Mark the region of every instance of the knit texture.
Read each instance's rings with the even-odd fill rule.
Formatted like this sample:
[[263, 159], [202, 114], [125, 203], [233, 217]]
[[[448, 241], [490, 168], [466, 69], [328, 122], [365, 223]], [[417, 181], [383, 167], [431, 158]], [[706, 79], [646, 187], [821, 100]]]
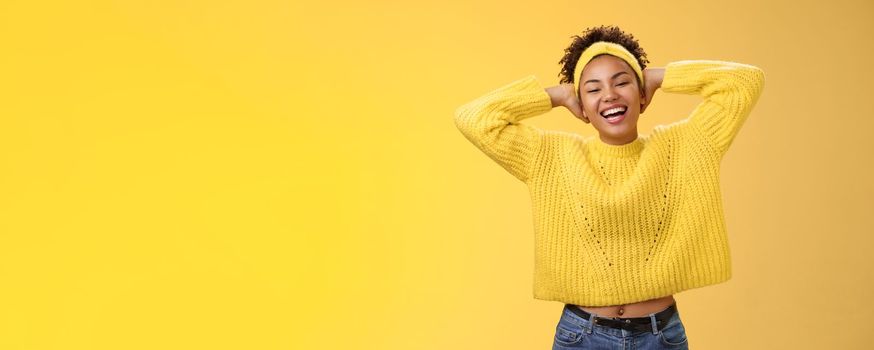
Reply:
[[541, 129], [519, 122], [524, 119], [547, 113], [552, 107], [549, 95], [533, 75], [512, 82], [459, 107], [455, 112], [455, 124], [467, 139], [511, 174], [526, 184], [532, 200], [535, 250], [533, 284], [533, 298], [587, 306], [601, 306], [627, 304], [671, 295], [681, 291], [727, 281], [731, 278], [730, 254], [719, 183], [721, 160], [761, 94], [764, 82], [763, 70], [750, 65], [716, 60], [689, 60], [672, 62], [665, 66], [665, 75], [661, 88], [663, 92], [701, 95], [703, 100], [686, 119], [654, 127], [652, 132], [624, 145], [605, 144], [597, 135], [585, 137], [573, 133]]

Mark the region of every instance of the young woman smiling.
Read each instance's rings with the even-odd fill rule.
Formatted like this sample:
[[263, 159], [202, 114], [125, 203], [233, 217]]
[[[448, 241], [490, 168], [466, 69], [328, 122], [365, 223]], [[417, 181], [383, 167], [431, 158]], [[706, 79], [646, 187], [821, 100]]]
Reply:
[[[575, 38], [562, 59], [561, 84], [544, 89], [534, 76], [527, 76], [492, 91], [456, 109], [455, 122], [462, 135], [528, 187], [533, 202], [535, 265], [533, 280], [535, 299], [558, 301], [564, 304], [554, 337], [553, 349], [597, 349], [631, 344], [634, 349], [688, 349], [688, 342], [673, 294], [686, 290], [724, 282], [731, 278], [731, 265], [719, 183], [719, 163], [760, 96], [764, 82], [763, 70], [750, 65], [717, 60], [689, 60], [672, 62], [661, 68], [646, 68], [646, 54], [633, 37], [616, 27], [592, 27]], [[703, 100], [686, 119], [655, 127], [649, 135], [638, 134], [638, 117], [646, 110], [657, 90], [703, 96]], [[596, 128], [597, 136], [584, 137], [573, 133], [535, 128], [519, 121], [545, 113], [562, 105], [576, 117]]]

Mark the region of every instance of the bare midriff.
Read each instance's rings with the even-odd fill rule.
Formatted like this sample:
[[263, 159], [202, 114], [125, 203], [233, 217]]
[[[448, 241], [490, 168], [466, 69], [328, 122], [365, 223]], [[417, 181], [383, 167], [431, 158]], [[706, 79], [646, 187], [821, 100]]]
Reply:
[[619, 317], [623, 318], [642, 317], [647, 316], [652, 313], [656, 313], [667, 308], [676, 302], [673, 295], [668, 296], [635, 303], [609, 306], [591, 307], [576, 305], [575, 306], [590, 313], [594, 313], [598, 316], [609, 317]]

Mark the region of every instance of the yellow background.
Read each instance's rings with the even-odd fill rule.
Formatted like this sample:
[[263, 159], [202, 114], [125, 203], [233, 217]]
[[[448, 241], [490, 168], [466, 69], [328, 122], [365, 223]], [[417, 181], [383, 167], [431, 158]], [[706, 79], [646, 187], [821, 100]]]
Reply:
[[[733, 261], [732, 281], [676, 294], [691, 346], [696, 349], [865, 349], [872, 331], [874, 174], [871, 101], [874, 7], [870, 1], [590, 2], [241, 1], [85, 1], [45, 2], [4, 0], [0, 10], [0, 349], [549, 349], [562, 304], [532, 299], [532, 218], [526, 188], [462, 137], [452, 122], [453, 109], [487, 91], [531, 73], [546, 86], [558, 83], [559, 61], [572, 36], [595, 24], [614, 24], [636, 35], [655, 68], [679, 59], [723, 59], [757, 65], [767, 73], [763, 96], [723, 161], [722, 186]], [[640, 133], [687, 116], [700, 98], [659, 93], [640, 123]], [[560, 108], [526, 121], [540, 127], [593, 135], [594, 129]]]

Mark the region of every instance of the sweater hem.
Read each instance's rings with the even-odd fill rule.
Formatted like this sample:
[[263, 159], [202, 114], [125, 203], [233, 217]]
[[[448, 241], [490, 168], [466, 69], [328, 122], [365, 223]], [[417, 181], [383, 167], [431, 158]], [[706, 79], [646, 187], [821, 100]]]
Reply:
[[731, 273], [729, 272], [723, 276], [713, 279], [687, 285], [687, 286], [670, 289], [667, 293], [653, 293], [636, 298], [622, 298], [610, 299], [598, 298], [576, 297], [578, 298], [564, 296], [558, 293], [554, 293], [534, 291], [533, 298], [537, 300], [548, 301], [555, 301], [567, 304], [583, 305], [593, 307], [600, 307], [607, 306], [622, 305], [660, 298], [677, 294], [681, 292], [713, 285], [721, 284], [731, 280]]

